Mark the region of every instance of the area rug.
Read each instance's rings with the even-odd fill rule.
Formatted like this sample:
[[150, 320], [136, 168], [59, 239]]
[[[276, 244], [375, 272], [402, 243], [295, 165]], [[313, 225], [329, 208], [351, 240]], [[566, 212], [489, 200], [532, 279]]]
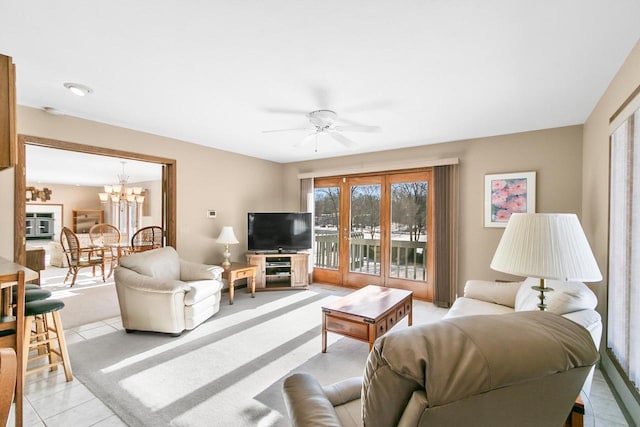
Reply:
[[[281, 392], [282, 380], [292, 372], [305, 371], [316, 375], [324, 385], [353, 376], [361, 375], [368, 352], [368, 343], [329, 334], [327, 353], [321, 353], [321, 307], [353, 290], [314, 285], [303, 291], [259, 292], [254, 299], [245, 292], [237, 292], [234, 306], [223, 296], [220, 312], [194, 330], [175, 338], [160, 334], [117, 332], [69, 345], [69, 351], [75, 376], [130, 426], [289, 426]], [[439, 319], [445, 311], [430, 310], [428, 303], [415, 302], [414, 307], [414, 323]], [[405, 319], [396, 328], [407, 327]]]
[[65, 307], [61, 312], [63, 327], [67, 329], [115, 317], [120, 315], [113, 275], [104, 282], [98, 270], [98, 275], [94, 277], [90, 268], [80, 270], [74, 286], [70, 287], [70, 280], [63, 284], [67, 269], [47, 266], [46, 270], [42, 271], [41, 286], [52, 292], [52, 298], [59, 299], [65, 303]]

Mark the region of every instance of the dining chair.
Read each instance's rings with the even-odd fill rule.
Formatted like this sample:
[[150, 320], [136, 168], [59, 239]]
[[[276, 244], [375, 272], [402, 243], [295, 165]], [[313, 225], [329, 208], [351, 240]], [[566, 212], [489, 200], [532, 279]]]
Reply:
[[121, 236], [119, 229], [113, 225], [105, 223], [100, 223], [92, 226], [89, 230], [89, 235], [92, 246], [102, 248], [103, 250], [102, 255], [106, 263], [110, 263], [110, 269], [107, 277], [111, 277], [115, 266], [119, 258], [121, 248], [119, 247]]
[[16, 386], [17, 370], [17, 359], [15, 351], [13, 348], [0, 348], [0, 425], [7, 425]]
[[73, 276], [71, 286], [74, 286], [78, 272], [81, 268], [92, 267], [94, 277], [96, 266], [101, 267], [103, 283], [106, 280], [104, 267], [105, 263], [103, 255], [103, 249], [98, 247], [81, 247], [79, 241], [78, 236], [72, 230], [67, 227], [63, 227], [61, 232], [60, 241], [68, 263], [68, 271], [63, 282], [64, 285], [72, 272]]
[[139, 252], [162, 247], [164, 246], [164, 231], [162, 227], [158, 226], [147, 226], [136, 231], [132, 237], [131, 242], [131, 252]]

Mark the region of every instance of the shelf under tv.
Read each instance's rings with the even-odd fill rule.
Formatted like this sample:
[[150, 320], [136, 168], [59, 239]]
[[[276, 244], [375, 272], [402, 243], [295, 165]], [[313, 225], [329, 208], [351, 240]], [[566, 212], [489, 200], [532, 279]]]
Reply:
[[308, 274], [308, 253], [294, 253], [288, 254], [276, 252], [274, 253], [265, 253], [257, 254], [250, 251], [247, 255], [247, 263], [258, 266], [258, 272], [256, 278], [256, 291], [269, 290], [280, 290], [307, 289], [309, 281]]

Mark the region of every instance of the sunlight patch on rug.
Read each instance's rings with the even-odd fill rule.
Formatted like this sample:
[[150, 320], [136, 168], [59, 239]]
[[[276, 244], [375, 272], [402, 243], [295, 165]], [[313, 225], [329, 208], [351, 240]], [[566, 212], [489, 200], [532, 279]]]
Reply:
[[[262, 315], [266, 317], [264, 321], [222, 339], [192, 350], [121, 380], [118, 384], [146, 407], [155, 411], [171, 405], [205, 389], [215, 381], [219, 399], [229, 394], [230, 400], [239, 393], [257, 393], [275, 381], [292, 366], [297, 366], [321, 350], [317, 338], [321, 323], [321, 307], [334, 300], [334, 295], [312, 300], [292, 310], [282, 310], [270, 319], [268, 315], [282, 307], [291, 306], [297, 300], [303, 301], [318, 294], [311, 292], [306, 295], [293, 296], [275, 304], [266, 304], [255, 310], [250, 310], [220, 319], [222, 323], [215, 322], [216, 331], [233, 326], [239, 323]], [[231, 372], [235, 377], [234, 383], [221, 387]], [[164, 349], [180, 346], [179, 342], [168, 346]], [[262, 358], [265, 363], [255, 363]]]
[[[106, 367], [100, 371], [106, 374], [115, 372], [150, 358], [156, 357], [161, 354], [178, 348], [207, 336], [212, 333], [228, 328], [262, 315], [267, 315], [273, 311], [287, 307], [292, 304], [298, 303], [318, 295], [318, 293], [308, 290], [303, 292], [297, 292], [286, 297], [261, 305], [254, 309], [247, 309], [219, 318], [213, 317], [211, 321], [203, 323], [196, 328], [185, 335], [177, 338], [166, 344], [158, 346], [150, 350], [122, 360], [115, 364]], [[326, 300], [322, 304], [339, 298], [339, 296], [328, 295]], [[318, 319], [321, 319], [320, 311], [317, 311]]]
[[[90, 283], [88, 284], [92, 286], [85, 286], [81, 288], [69, 288], [61, 290], [52, 290], [52, 298], [58, 299], [62, 299], [75, 297], [79, 296], [84, 291], [90, 289], [94, 289], [104, 287], [113, 286], [113, 283], [102, 283], [102, 282], [98, 284]], [[77, 281], [76, 285], [80, 284]]]

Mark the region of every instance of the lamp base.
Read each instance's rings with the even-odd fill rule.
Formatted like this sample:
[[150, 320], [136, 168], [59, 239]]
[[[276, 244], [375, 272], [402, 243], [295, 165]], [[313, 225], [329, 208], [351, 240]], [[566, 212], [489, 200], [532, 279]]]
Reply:
[[545, 279], [539, 279], [540, 281], [540, 285], [538, 286], [532, 286], [531, 288], [536, 291], [540, 292], [539, 298], [540, 302], [537, 306], [538, 307], [540, 311], [545, 311], [547, 310], [547, 306], [544, 301], [545, 297], [544, 293], [547, 292], [553, 291], [554, 289], [545, 286]]
[[224, 247], [223, 258], [224, 258], [222, 264], [220, 265], [224, 268], [227, 268], [231, 266], [231, 263], [229, 259], [230, 255], [229, 247], [226, 243]]

